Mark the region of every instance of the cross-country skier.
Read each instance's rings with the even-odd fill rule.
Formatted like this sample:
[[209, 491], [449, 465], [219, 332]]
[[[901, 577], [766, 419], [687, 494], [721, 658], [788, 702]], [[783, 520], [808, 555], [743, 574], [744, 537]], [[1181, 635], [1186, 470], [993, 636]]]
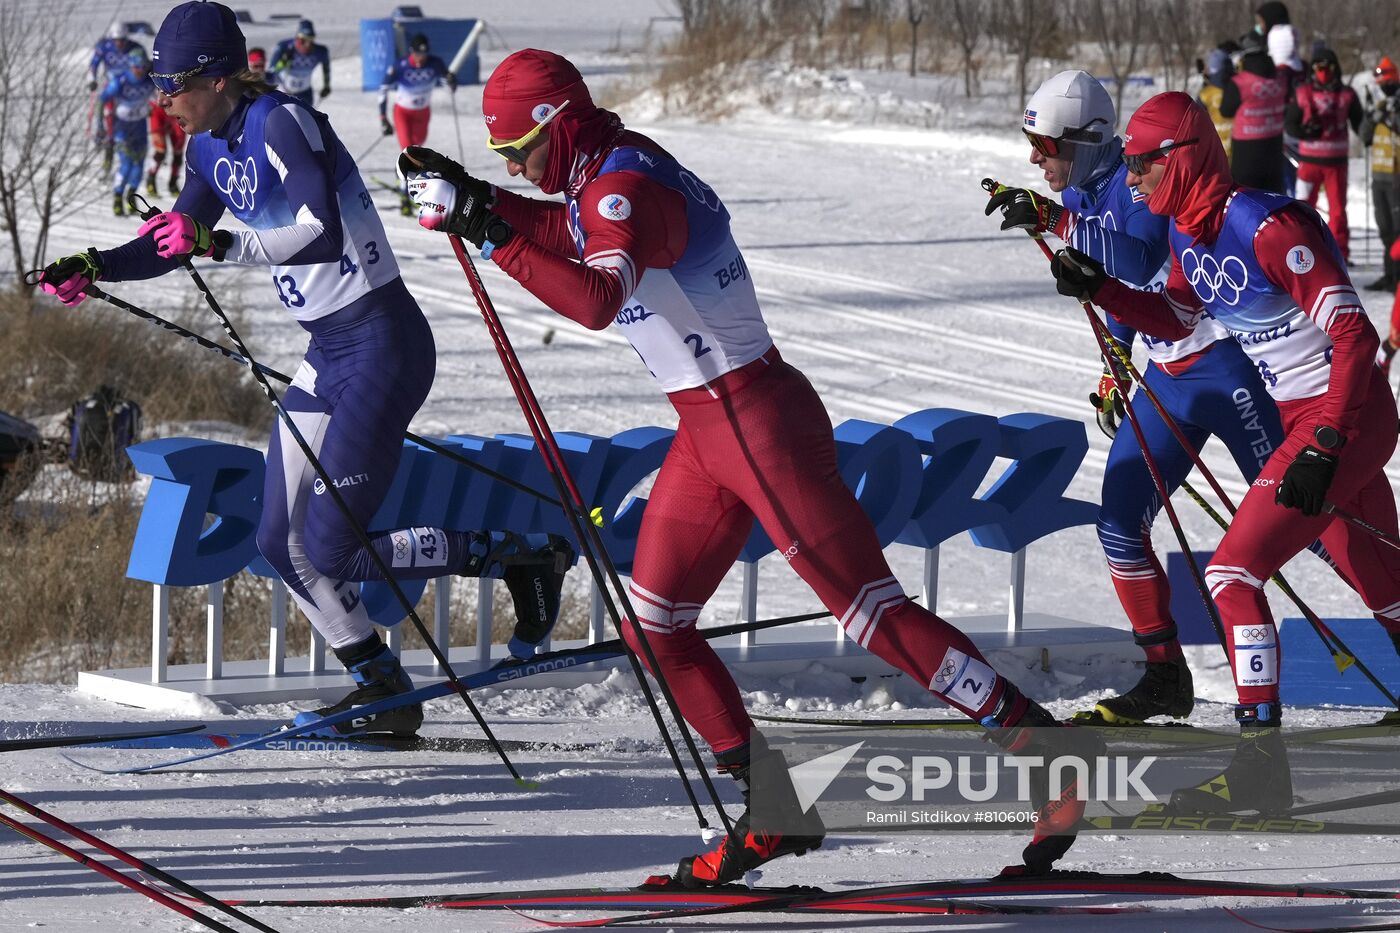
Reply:
[[168, 153], [170, 158], [170, 168], [168, 191], [171, 196], [179, 195], [180, 179], [183, 173], [184, 155], [187, 137], [184, 131], [164, 107], [153, 107], [149, 121], [149, 133], [152, 150], [152, 163], [146, 174], [146, 191], [149, 197], [156, 197], [158, 193], [158, 176]]
[[134, 199], [140, 185], [147, 144], [147, 125], [155, 90], [149, 78], [150, 63], [143, 48], [134, 45], [127, 54], [127, 69], [112, 72], [108, 83], [99, 96], [99, 102], [112, 105], [112, 140], [119, 157], [113, 184], [113, 212], [121, 217], [127, 209], [137, 211]]
[[1259, 370], [1278, 405], [1287, 436], [1250, 487], [1204, 575], [1224, 621], [1237, 690], [1241, 741], [1226, 771], [1199, 787], [1175, 793], [1176, 808], [1216, 812], [1238, 808], [1274, 811], [1292, 806], [1291, 782], [1280, 734], [1278, 634], [1262, 589], [1265, 581], [1294, 555], [1319, 536], [1342, 574], [1394, 639], [1400, 630], [1400, 553], [1326, 511], [1329, 502], [1394, 536], [1397, 529], [1395, 498], [1383, 469], [1398, 441], [1396, 404], [1374, 360], [1379, 340], [1350, 281], [1335, 241], [1313, 209], [1280, 195], [1235, 186], [1208, 114], [1185, 94], [1173, 91], [1150, 98], [1132, 117], [1125, 133], [1129, 177], [1154, 213], [1173, 218], [1168, 234], [1174, 260], [1164, 293], [1136, 291], [1107, 274], [1103, 263], [1079, 251], [1061, 253], [1054, 266], [1059, 291], [1082, 301], [1091, 300], [1131, 327], [1164, 339], [1184, 339], [1211, 314], [1230, 330]]
[[[1166, 217], [1149, 211], [1145, 195], [1128, 184], [1122, 142], [1115, 136], [1116, 114], [1111, 98], [1098, 81], [1084, 71], [1066, 71], [1051, 78], [1036, 91], [1025, 108], [1022, 129], [1031, 143], [1030, 162], [1041, 168], [1050, 191], [1062, 194], [1064, 205], [1028, 189], [1005, 189], [991, 197], [985, 212], [1002, 209], [1004, 229], [1017, 228], [1054, 235], [1104, 264], [1109, 274], [1135, 288], [1161, 291], [1170, 267]], [[1100, 701], [1095, 712], [1107, 722], [1132, 724], [1157, 715], [1187, 716], [1194, 706], [1193, 682], [1171, 613], [1169, 581], [1152, 548], [1151, 527], [1162, 506], [1135, 432], [1119, 428], [1125, 407], [1106, 363], [1096, 392], [1090, 396], [1100, 428], [1113, 439], [1106, 465], [1097, 530], [1114, 587], [1148, 663], [1141, 679], [1128, 693]], [[1225, 443], [1245, 479], [1251, 482], [1284, 437], [1279, 415], [1256, 370], [1224, 327], [1208, 317], [1182, 340], [1159, 340], [1110, 318], [1107, 325], [1119, 347], [1130, 354], [1135, 336], [1140, 336], [1148, 357], [1145, 379], [1198, 453], [1212, 434]], [[1191, 458], [1141, 391], [1133, 404], [1149, 451], [1170, 494], [1180, 486], [1193, 467]], [[1131, 383], [1126, 369], [1117, 365], [1117, 377], [1125, 387]]]
[[260, 80], [272, 84], [267, 73], [267, 56], [265, 50], [260, 47], [251, 47], [248, 51], [248, 68], [251, 74]]
[[[88, 90], [96, 95], [100, 90], [108, 85], [115, 76], [128, 70], [128, 53], [139, 46], [128, 38], [122, 22], [112, 22], [105, 37], [96, 44], [90, 61]], [[115, 145], [112, 136], [112, 103], [102, 104], [94, 99], [92, 136], [103, 152], [102, 170], [106, 172], [112, 170]]]
[[321, 71], [322, 78], [319, 99], [323, 99], [331, 93], [330, 80], [330, 59], [328, 47], [315, 42], [315, 25], [308, 19], [301, 19], [294, 37], [280, 41], [274, 50], [268, 70], [276, 79], [275, 84], [279, 90], [302, 101], [311, 108], [317, 100], [313, 92], [313, 78], [318, 67]]
[[1285, 113], [1285, 127], [1297, 139], [1298, 167], [1296, 177], [1296, 196], [1311, 206], [1316, 206], [1320, 189], [1325, 188], [1328, 202], [1328, 224], [1345, 261], [1349, 256], [1349, 238], [1346, 207], [1349, 142], [1348, 128], [1358, 132], [1364, 114], [1356, 92], [1342, 82], [1340, 65], [1335, 52], [1324, 48], [1311, 63], [1311, 76], [1299, 82]]
[[[193, 256], [270, 271], [280, 302], [311, 336], [308, 351], [283, 402], [353, 513], [345, 516], [324, 488], [286, 427], [279, 423], [270, 440], [258, 545], [292, 591], [297, 602], [352, 675], [358, 687], [330, 710], [337, 711], [411, 689], [409, 677], [372, 627], [354, 581], [379, 579], [372, 562], [353, 531], [374, 516], [396, 472], [406, 427], [428, 393], [435, 371], [435, 345], [427, 322], [404, 283], [372, 201], [353, 162], [324, 115], [256, 81], [246, 68], [245, 44], [232, 11], [219, 3], [190, 1], [169, 12], [154, 41], [160, 70], [152, 74], [160, 105], [191, 135], [184, 188], [171, 210], [147, 220], [136, 239], [112, 250], [91, 250], [56, 261], [45, 270], [43, 288], [67, 304], [79, 303], [89, 282], [146, 279], [165, 274]], [[412, 526], [372, 535], [373, 548], [403, 580], [458, 575], [505, 578], [527, 634], [542, 640], [557, 613], [559, 587], [572, 550], [562, 539]], [[357, 720], [341, 731], [413, 733], [422, 720], [417, 704]], [[226, 210], [247, 229], [214, 229]]]
[[[440, 57], [431, 54], [427, 37], [417, 33], [409, 42], [409, 54], [388, 67], [380, 92], [379, 111], [382, 133], [387, 136], [396, 133], [400, 149], [421, 145], [426, 141], [431, 113], [431, 99], [434, 88], [444, 83], [454, 95], [458, 81]], [[401, 212], [406, 216], [412, 215], [412, 203], [405, 189], [401, 198]], [[387, 115], [388, 98], [391, 88], [395, 95], [392, 124]]]
[[[485, 85], [482, 107], [491, 149], [506, 160], [508, 174], [566, 198], [565, 204], [525, 198], [476, 179], [448, 158], [423, 148], [409, 150], [399, 159], [425, 227], [461, 235], [550, 308], [595, 331], [617, 324], [679, 414], [679, 429], [649, 497], [637, 544], [629, 597], [684, 716], [715, 752], [719, 767], [746, 787], [751, 768], [770, 768], [775, 753], [761, 745], [731, 675], [696, 629], [697, 617], [758, 521], [786, 559], [840, 621], [847, 636], [925, 685], [939, 698], [987, 727], [993, 740], [1016, 753], [1049, 754], [1059, 745], [1086, 754], [1103, 747], [1091, 729], [1021, 729], [1059, 724], [990, 667], [968, 636], [908, 599], [886, 563], [872, 525], [839, 475], [830, 419], [808, 380], [781, 357], [767, 331], [748, 268], [730, 230], [729, 214], [717, 193], [652, 140], [625, 128], [616, 114], [596, 106], [576, 67], [555, 53], [526, 48], [505, 58]], [[754, 826], [747, 809], [718, 849], [681, 860], [677, 877], [688, 886], [724, 884], [772, 858], [817, 847], [822, 835], [788, 835]], [[1072, 782], [1051, 788], [1034, 839], [1022, 855], [1028, 870], [1044, 871], [1069, 848], [1082, 803]], [[626, 625], [623, 635], [636, 647], [637, 635]]]

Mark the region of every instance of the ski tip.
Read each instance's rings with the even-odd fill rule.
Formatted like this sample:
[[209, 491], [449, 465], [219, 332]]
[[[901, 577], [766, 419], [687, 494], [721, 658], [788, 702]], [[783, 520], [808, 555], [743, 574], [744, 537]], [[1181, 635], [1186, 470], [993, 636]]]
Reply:
[[525, 790], [534, 791], [539, 790], [541, 786], [540, 782], [522, 778], [515, 778], [515, 784]]

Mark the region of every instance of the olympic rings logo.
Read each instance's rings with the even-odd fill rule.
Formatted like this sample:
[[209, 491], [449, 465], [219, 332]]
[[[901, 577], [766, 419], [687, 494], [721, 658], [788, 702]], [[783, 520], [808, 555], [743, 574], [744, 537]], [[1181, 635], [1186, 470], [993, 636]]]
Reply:
[[1217, 302], [1230, 306], [1236, 305], [1248, 284], [1248, 270], [1238, 257], [1230, 256], [1221, 262], [1208, 252], [1199, 253], [1194, 249], [1187, 249], [1181, 256], [1182, 270], [1197, 296], [1206, 304]]
[[229, 205], [235, 210], [250, 210], [253, 206], [258, 185], [256, 166], [252, 157], [241, 162], [231, 161], [226, 158], [220, 158], [214, 167], [214, 180], [219, 190], [226, 195]]
[[947, 659], [939, 671], [934, 678], [934, 683], [941, 684], [951, 682], [952, 678], [956, 676], [957, 664], [951, 659]]
[[1255, 642], [1265, 640], [1269, 635], [1269, 629], [1262, 627], [1257, 628], [1241, 628], [1236, 630], [1236, 634], [1237, 640]]

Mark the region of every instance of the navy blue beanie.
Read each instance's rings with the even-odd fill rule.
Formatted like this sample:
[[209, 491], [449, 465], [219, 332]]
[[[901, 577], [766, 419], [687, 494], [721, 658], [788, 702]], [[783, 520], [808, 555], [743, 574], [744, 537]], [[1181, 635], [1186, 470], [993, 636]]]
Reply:
[[232, 10], [222, 4], [205, 0], [189, 0], [173, 8], [162, 23], [153, 43], [152, 70], [160, 74], [175, 74], [199, 69], [198, 74], [212, 77], [234, 75], [247, 67], [246, 41]]

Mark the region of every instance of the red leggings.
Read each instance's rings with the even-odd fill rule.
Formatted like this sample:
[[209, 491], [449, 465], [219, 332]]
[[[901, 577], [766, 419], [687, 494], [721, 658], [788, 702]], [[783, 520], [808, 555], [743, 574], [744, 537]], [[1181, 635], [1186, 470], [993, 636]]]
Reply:
[[[907, 598], [887, 564], [870, 521], [840, 477], [830, 418], [809, 382], [770, 348], [765, 357], [700, 388], [674, 392], [669, 397], [680, 416], [676, 437], [650, 495], [639, 536], [630, 595], [647, 638], [686, 718], [717, 753], [746, 743], [752, 726], [733, 678], [694, 626], [700, 611], [740, 553], [756, 519], [793, 568], [840, 621], [847, 636], [902, 671], [969, 716], [980, 720], [997, 707], [1007, 687], [964, 633]], [[1025, 706], [1019, 699], [1003, 719], [1013, 723]], [[624, 635], [636, 649], [636, 637], [629, 626]]]
[[[1205, 573], [1227, 634], [1240, 704], [1278, 701], [1280, 657], [1276, 627], [1262, 589], [1264, 581], [1315, 539], [1320, 539], [1335, 562], [1337, 571], [1387, 630], [1400, 630], [1400, 553], [1364, 530], [1326, 513], [1311, 518], [1273, 502], [1279, 481], [1300, 450], [1313, 442], [1312, 432], [1325, 401], [1325, 396], [1279, 403], [1286, 438], [1251, 486]], [[1397, 442], [1397, 410], [1385, 379], [1374, 367], [1359, 421], [1362, 429], [1343, 448], [1327, 500], [1394, 536], [1397, 532], [1396, 502], [1384, 470]]]
[[1297, 169], [1296, 190], [1297, 198], [1316, 208], [1320, 189], [1325, 189], [1328, 201], [1328, 226], [1337, 242], [1344, 259], [1349, 256], [1349, 232], [1346, 206], [1347, 168], [1346, 159], [1334, 164], [1300, 162]]
[[394, 124], [400, 149], [423, 144], [427, 137], [431, 109], [426, 107], [418, 110], [407, 109], [395, 104], [393, 110]]

